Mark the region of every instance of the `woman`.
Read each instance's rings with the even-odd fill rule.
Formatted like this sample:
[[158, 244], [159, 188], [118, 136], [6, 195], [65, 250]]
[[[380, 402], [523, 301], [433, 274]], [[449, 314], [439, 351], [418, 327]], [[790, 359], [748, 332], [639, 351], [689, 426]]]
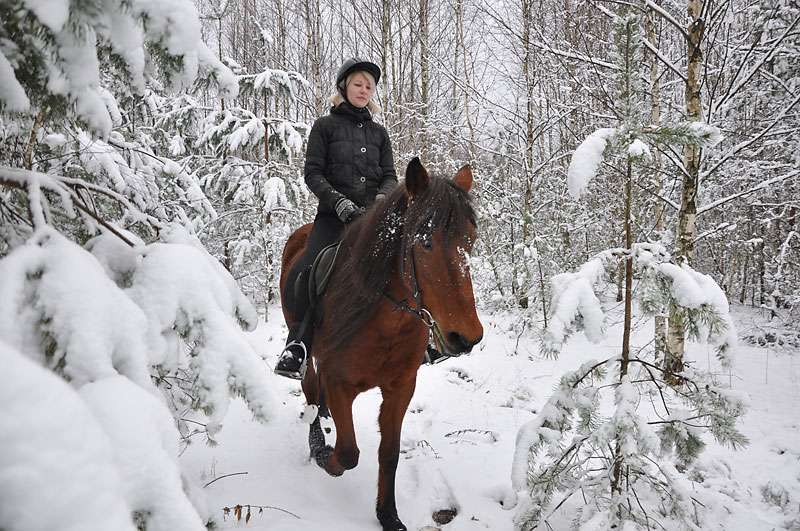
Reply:
[[381, 111], [380, 107], [371, 100], [382, 71], [376, 64], [353, 57], [345, 61], [337, 73], [336, 90], [328, 100], [333, 106], [329, 114], [316, 120], [309, 135], [305, 168], [305, 182], [320, 201], [305, 251], [298, 259], [289, 275], [282, 295], [285, 306], [291, 310], [295, 320], [290, 326], [286, 346], [273, 370], [278, 375], [302, 380], [313, 337], [313, 318], [303, 320], [309, 309], [307, 285], [309, 270], [317, 254], [325, 247], [339, 239], [346, 224], [356, 218], [369, 206], [386, 195], [397, 183], [391, 144], [386, 129], [372, 120], [372, 115]]

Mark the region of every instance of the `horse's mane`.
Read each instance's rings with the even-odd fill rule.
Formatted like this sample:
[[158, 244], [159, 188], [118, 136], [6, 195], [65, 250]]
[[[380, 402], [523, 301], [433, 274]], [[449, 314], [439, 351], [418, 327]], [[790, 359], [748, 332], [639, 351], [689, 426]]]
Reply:
[[334, 348], [344, 345], [358, 332], [374, 311], [384, 294], [384, 290], [395, 267], [397, 254], [404, 242], [407, 247], [420, 239], [441, 231], [446, 245], [456, 236], [466, 233], [471, 225], [476, 226], [475, 212], [470, 195], [449, 179], [431, 175], [427, 188], [408, 205], [408, 198], [402, 185], [396, 187], [384, 200], [376, 202], [374, 206], [345, 229], [338, 255], [336, 270], [331, 279], [325, 297], [326, 316], [335, 315], [335, 325], [329, 328], [322, 338]]

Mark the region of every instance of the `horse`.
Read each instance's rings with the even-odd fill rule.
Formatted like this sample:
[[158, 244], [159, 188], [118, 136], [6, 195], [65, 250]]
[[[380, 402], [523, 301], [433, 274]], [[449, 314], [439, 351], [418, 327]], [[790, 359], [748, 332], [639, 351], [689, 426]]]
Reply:
[[[318, 415], [311, 423], [308, 436], [311, 458], [330, 475], [338, 476], [357, 465], [360, 452], [355, 439], [352, 411], [353, 400], [361, 393], [378, 386], [383, 396], [378, 419], [381, 436], [378, 453], [379, 471], [376, 516], [385, 531], [403, 531], [407, 529], [398, 516], [395, 497], [395, 478], [399, 457], [402, 420], [415, 390], [417, 369], [421, 366], [431, 332], [438, 350], [451, 357], [467, 353], [483, 338], [483, 327], [477, 315], [470, 274], [469, 254], [477, 237], [475, 213], [469, 193], [474, 179], [469, 165], [461, 168], [452, 179], [429, 175], [417, 157], [408, 164], [404, 182], [345, 228], [317, 324], [310, 362], [301, 384], [308, 404], [328, 408], [336, 428], [335, 448], [327, 445]], [[282, 258], [280, 286], [282, 294], [293, 263], [303, 252], [312, 224], [307, 224], [293, 232], [287, 241]], [[292, 323], [291, 311], [283, 307], [286, 324]]]

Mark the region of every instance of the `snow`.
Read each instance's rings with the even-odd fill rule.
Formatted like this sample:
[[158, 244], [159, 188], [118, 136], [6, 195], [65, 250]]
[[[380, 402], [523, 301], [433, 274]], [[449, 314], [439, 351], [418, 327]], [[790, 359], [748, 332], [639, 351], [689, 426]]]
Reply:
[[722, 134], [719, 128], [704, 122], [697, 121], [689, 123], [689, 130], [691, 134], [695, 136], [699, 145], [709, 148], [717, 145], [723, 138]]
[[698, 272], [685, 264], [679, 266], [669, 263], [663, 263], [658, 266], [658, 270], [672, 280], [670, 290], [677, 303], [687, 308], [696, 309], [708, 307], [712, 309], [722, 317], [726, 325], [722, 330], [718, 331], [700, 326], [697, 339], [701, 341], [710, 341], [713, 345], [727, 349], [736, 345], [737, 341], [734, 322], [730, 321], [727, 298], [722, 290], [710, 276]]
[[231, 70], [220, 61], [207, 46], [206, 44], [200, 41], [197, 46], [198, 65], [201, 71], [207, 71], [212, 72], [217, 82], [220, 97], [230, 99], [235, 98], [239, 90], [238, 82], [236, 77]]
[[[12, 255], [14, 259], [0, 261], [0, 295], [4, 302], [0, 309], [0, 336], [36, 361], [52, 368], [58, 365], [75, 386], [121, 373], [145, 388], [150, 386], [150, 377], [146, 370], [147, 353], [144, 347], [146, 317], [139, 308], [119, 291], [91, 255], [49, 228], [40, 232], [26, 245], [17, 249]], [[47, 322], [46, 328], [54, 343], [54, 350], [47, 360], [41, 351], [37, 330], [41, 321]], [[25, 277], [35, 278], [35, 282], [25, 283]]]
[[545, 347], [550, 350], [559, 350], [572, 328], [571, 323], [579, 315], [583, 320], [586, 336], [595, 343], [600, 341], [604, 334], [604, 315], [599, 301], [594, 292], [594, 287], [604, 273], [603, 257], [597, 257], [584, 264], [577, 273], [562, 273], [551, 278], [551, 307], [547, 330], [545, 331], [544, 342]]
[[568, 170], [567, 181], [569, 192], [574, 199], [578, 199], [586, 190], [590, 181], [596, 176], [603, 159], [603, 153], [606, 147], [608, 139], [617, 131], [613, 128], [602, 128], [589, 135], [578, 147], [573, 154]]
[[28, 98], [23, 89], [15, 77], [14, 68], [4, 54], [0, 50], [0, 100], [7, 109], [11, 111], [24, 111], [28, 109], [30, 105]]
[[0, 412], [0, 526], [7, 531], [46, 531], [59, 530], [80, 531], [135, 530], [128, 507], [124, 500], [123, 483], [113, 464], [112, 450], [108, 437], [79, 396], [65, 381], [0, 339]]
[[[220, 94], [223, 98], [234, 98], [239, 91], [235, 75], [220, 62], [200, 39], [200, 20], [192, 0], [108, 0], [87, 13], [77, 11], [71, 13], [69, 0], [24, 0], [20, 7], [19, 19], [29, 15], [36, 18], [52, 35], [52, 42], [43, 43], [42, 58], [46, 89], [55, 94], [67, 96], [74, 104], [74, 115], [94, 133], [106, 139], [120, 115], [115, 102], [101, 86], [100, 65], [97, 50], [98, 43], [107, 44], [125, 63], [130, 85], [136, 93], [145, 94], [146, 80], [155, 73], [157, 60], [145, 50], [145, 42], [155, 44], [174, 58], [180, 58], [180, 66], [172, 68], [164, 76], [173, 89], [178, 90], [191, 87], [198, 75], [210, 73], [217, 82]], [[26, 110], [29, 106], [28, 98], [15, 76], [12, 61], [0, 52], [0, 100], [8, 110]]]
[[[109, 235], [95, 236], [84, 249], [49, 227], [37, 229], [27, 243], [16, 248], [0, 262], [0, 363], [0, 430], [0, 528], [11, 530], [46, 529], [131, 529], [131, 518], [142, 520], [150, 531], [203, 530], [208, 514], [201, 491], [184, 478], [178, 457], [181, 434], [187, 421], [200, 422], [204, 417], [192, 416], [185, 397], [192, 395], [193, 406], [207, 413], [206, 435], [219, 431], [234, 393], [247, 399], [254, 417], [266, 421], [279, 408], [262, 360], [245, 338], [240, 325], [253, 330], [259, 318], [228, 272], [201, 247], [200, 243], [179, 226], [164, 227], [162, 241], [146, 245], [129, 233], [134, 248]], [[31, 524], [40, 504], [54, 515]]]
[[631, 157], [640, 157], [644, 156], [649, 158], [651, 154], [650, 147], [639, 139], [634, 139], [631, 143], [628, 148], [628, 155]]
[[115, 376], [83, 386], [80, 393], [108, 434], [114, 447], [114, 461], [122, 481], [125, 501], [133, 511], [150, 514], [146, 528], [173, 531], [201, 531], [206, 528], [183, 489], [178, 460], [178, 435], [172, 416], [158, 399], [122, 376]]
[[[247, 368], [267, 378], [279, 397], [268, 423], [257, 422], [243, 400], [232, 401], [216, 438], [218, 445], [193, 444], [177, 459], [175, 426], [159, 397], [119, 374], [105, 375], [76, 389], [9, 344], [0, 344], [0, 391], [0, 521], [8, 531], [48, 529], [129, 529], [132, 508], [150, 511], [152, 529], [198, 529], [193, 510], [216, 521], [218, 529], [371, 531], [378, 529], [374, 509], [379, 433], [376, 422], [381, 396], [374, 390], [361, 395], [354, 403], [355, 428], [361, 453], [359, 466], [333, 479], [308, 460], [307, 425], [299, 415], [306, 407], [297, 382], [272, 378], [263, 366]], [[533, 337], [518, 338], [512, 330], [513, 315], [481, 315], [487, 336], [471, 355], [420, 368], [416, 392], [404, 421], [397, 481], [398, 511], [410, 530], [435, 529], [431, 514], [442, 509], [457, 509], [458, 514], [445, 530], [507, 529], [531, 500], [525, 500], [526, 456], [515, 456], [518, 438], [530, 436], [530, 422], [544, 417], [557, 426], [557, 411], [547, 401], [565, 399], [552, 391], [563, 374], [613, 355], [620, 346], [610, 339], [593, 345], [581, 334], [566, 342], [557, 360], [542, 355]], [[789, 530], [799, 518], [800, 486], [800, 422], [795, 405], [800, 397], [798, 362], [794, 353], [739, 345], [736, 365], [724, 370], [703, 344], [689, 343], [687, 355], [696, 363], [718, 372], [736, 395], [749, 398], [751, 408], [740, 427], [752, 443], [739, 453], [710, 443], [696, 467], [692, 496], [706, 505], [706, 529], [732, 531]], [[178, 230], [169, 238], [173, 243], [148, 246], [146, 254], [103, 237], [93, 240], [89, 248], [111, 280], [124, 280], [132, 270], [141, 277], [128, 280], [140, 289], [168, 266], [177, 270], [163, 279], [158, 289], [179, 291], [191, 282], [181, 264], [207, 261], [189, 250], [193, 240]], [[272, 365], [280, 351], [286, 332], [277, 306], [270, 306], [268, 320], [241, 338]], [[227, 286], [209, 283], [206, 294], [164, 296], [184, 300], [184, 308], [203, 304], [201, 297], [218, 298], [228, 310], [236, 304]], [[629, 384], [617, 390], [621, 416], [642, 400]], [[576, 507], [568, 505], [553, 515], [554, 529], [568, 529]], [[223, 508], [252, 504], [250, 523], [238, 523]], [[639, 320], [633, 343], [644, 345], [652, 333], [652, 321]], [[246, 348], [229, 331], [221, 330], [227, 348]], [[608, 338], [620, 338], [619, 315], [611, 316]], [[31, 257], [0, 262], [34, 264], [43, 251], [27, 250]], [[539, 425], [536, 435], [551, 433], [549, 444], [558, 444], [558, 431]], [[161, 326], [175, 316], [160, 312], [151, 318]], [[335, 441], [335, 426], [323, 419], [329, 441]], [[81, 282], [61, 297], [80, 297]], [[96, 278], [104, 274], [90, 268], [83, 276]], [[1, 310], [7, 311], [9, 298], [3, 290]], [[685, 477], [667, 465], [661, 473]], [[593, 401], [593, 394], [578, 395], [576, 401]], [[70, 260], [71, 253], [62, 250], [55, 255]], [[603, 517], [586, 513], [587, 523]], [[3, 269], [0, 279], [9, 279], [9, 269]], [[48, 513], [36, 510], [46, 502]], [[175, 245], [174, 254], [161, 248]], [[12, 318], [3, 312], [0, 323]], [[88, 298], [99, 296], [89, 288]]]
[[70, 0], [24, 0], [23, 2], [26, 8], [34, 13], [37, 19], [54, 33], [58, 33], [68, 21]]
[[[404, 421], [397, 481], [398, 513], [410, 530], [441, 527], [444, 531], [469, 531], [483, 529], [510, 529], [523, 500], [513, 508], [512, 472], [524, 481], [527, 465], [512, 466], [517, 433], [544, 408], [562, 374], [620, 347], [612, 344], [592, 345], [578, 335], [565, 346], [557, 361], [540, 355], [534, 341], [522, 341], [515, 354], [516, 337], [509, 329], [513, 316], [481, 316], [487, 335], [472, 355], [420, 368], [417, 389]], [[333, 479], [308, 459], [307, 426], [300, 417], [305, 403], [296, 381], [280, 381], [283, 397], [283, 418], [266, 426], [252, 421], [243, 404], [235, 401], [216, 447], [191, 446], [181, 459], [205, 483], [220, 478], [205, 489], [220, 530], [239, 529], [254, 531], [332, 529], [346, 531], [373, 531], [379, 529], [374, 514], [377, 450], [380, 438], [376, 422], [381, 393], [372, 390], [358, 397], [354, 405], [355, 430], [362, 457], [357, 468]], [[700, 460], [704, 478], [691, 493], [709, 507], [704, 529], [725, 531], [790, 530], [800, 501], [800, 420], [795, 405], [800, 395], [800, 363], [791, 352], [777, 353], [741, 345], [736, 367], [724, 374], [735, 390], [752, 396], [751, 408], [741, 427], [751, 440], [751, 446], [738, 452], [710, 443]], [[274, 305], [253, 339], [274, 362], [287, 332]], [[223, 521], [222, 507], [253, 504], [250, 523], [237, 523], [231, 514]], [[432, 511], [457, 506], [459, 515], [447, 526], [433, 526]], [[689, 344], [688, 355], [698, 363], [716, 363], [704, 345]], [[768, 487], [786, 496], [785, 511], [764, 500], [760, 491]], [[557, 512], [554, 529], [570, 530], [574, 506]], [[651, 321], [643, 323], [637, 334], [640, 344], [646, 342], [653, 325]], [[333, 429], [327, 440], [334, 441], [335, 427], [325, 419], [322, 424]], [[621, 337], [617, 324], [608, 337]], [[255, 505], [267, 507], [260, 514]]]
[[275, 178], [265, 180], [263, 186], [264, 202], [264, 210], [268, 213], [277, 207], [288, 203], [286, 196], [286, 184], [283, 179]]

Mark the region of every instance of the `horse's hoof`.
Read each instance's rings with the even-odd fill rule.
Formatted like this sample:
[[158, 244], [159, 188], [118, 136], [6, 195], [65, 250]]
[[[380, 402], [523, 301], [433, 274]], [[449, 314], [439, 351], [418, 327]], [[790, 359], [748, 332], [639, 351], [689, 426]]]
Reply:
[[458, 514], [457, 509], [453, 508], [454, 509], [445, 509], [437, 511], [431, 515], [435, 523], [442, 525], [450, 523]]
[[314, 453], [314, 458], [317, 464], [322, 468], [330, 475], [336, 477], [340, 476], [344, 473], [344, 469], [339, 466], [334, 466], [330, 465], [334, 450], [329, 444]]
[[407, 531], [407, 528], [397, 516], [396, 514], [378, 514], [378, 519], [382, 526], [384, 531]]

